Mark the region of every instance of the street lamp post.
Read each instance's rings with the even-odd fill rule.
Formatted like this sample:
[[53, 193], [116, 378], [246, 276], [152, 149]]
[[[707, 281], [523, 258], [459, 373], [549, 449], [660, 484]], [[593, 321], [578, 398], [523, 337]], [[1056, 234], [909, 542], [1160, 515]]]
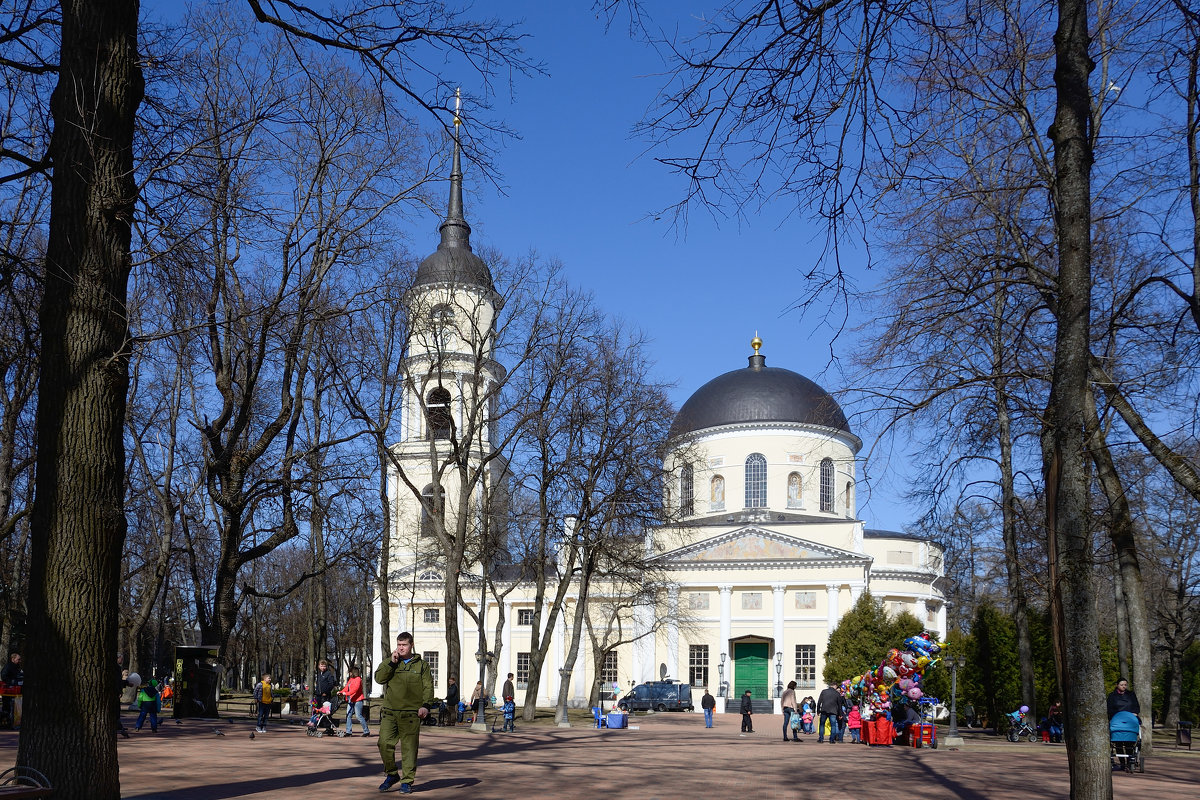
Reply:
[[777, 680], [775, 698], [781, 698], [783, 686], [781, 679], [782, 661], [783, 656], [782, 651], [777, 651], [776, 656], [776, 664]]
[[721, 698], [725, 698], [726, 686], [724, 675], [725, 665], [727, 654], [723, 651], [720, 655], [720, 662], [718, 666], [719, 676], [719, 695]]
[[959, 733], [958, 727], [956, 702], [957, 698], [957, 672], [960, 667], [965, 666], [965, 657], [960, 654], [952, 654], [946, 659], [951, 668], [951, 678], [952, 682], [950, 718], [949, 730], [945, 742], [946, 747], [961, 747], [964, 743]]

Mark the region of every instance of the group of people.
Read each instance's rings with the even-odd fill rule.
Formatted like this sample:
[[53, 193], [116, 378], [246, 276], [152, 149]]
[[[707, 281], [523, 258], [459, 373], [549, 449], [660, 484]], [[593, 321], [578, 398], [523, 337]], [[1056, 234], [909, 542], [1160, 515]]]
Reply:
[[[318, 661], [318, 672], [313, 686], [312, 715], [308, 724], [312, 727], [318, 726], [323, 716], [333, 713], [335, 696], [342, 698], [346, 706], [345, 735], [353, 735], [355, 719], [359, 723], [363, 738], [371, 735], [364, 713], [365, 692], [361, 671], [355, 667], [351, 667], [345, 682], [339, 689], [337, 679], [326, 658]], [[264, 673], [254, 688], [254, 699], [257, 711], [256, 733], [264, 733], [276, 694], [270, 673]]]

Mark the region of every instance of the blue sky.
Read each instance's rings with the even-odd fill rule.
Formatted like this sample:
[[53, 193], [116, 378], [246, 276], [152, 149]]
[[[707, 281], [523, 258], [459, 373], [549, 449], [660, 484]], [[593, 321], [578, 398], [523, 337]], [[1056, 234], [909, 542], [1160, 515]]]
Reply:
[[[562, 261], [573, 283], [594, 292], [601, 307], [643, 331], [652, 342], [647, 352], [661, 378], [676, 385], [671, 397], [679, 406], [709, 378], [746, 366], [753, 335], [760, 335], [768, 365], [799, 371], [832, 391], [846, 389], [836, 361], [847, 356], [855, 343], [850, 332], [836, 336], [819, 313], [792, 310], [804, 290], [801, 273], [815, 264], [824, 243], [824, 229], [810, 224], [786, 199], [747, 219], [716, 219], [700, 210], [693, 213], [685, 230], [673, 227], [669, 216], [655, 215], [681, 198], [686, 184], [645, 153], [647, 144], [630, 133], [664, 84], [664, 65], [651, 47], [630, 38], [621, 20], [608, 32], [588, 0], [560, 3], [483, 0], [475, 5], [476, 15], [523, 22], [528, 57], [543, 63], [548, 76], [515, 77], [511, 93], [494, 98], [494, 113], [521, 137], [506, 144], [498, 156], [499, 188], [466, 167], [467, 214], [475, 243], [494, 246], [513, 257], [533, 250]], [[900, 529], [917, 516], [900, 498], [904, 457], [881, 449], [868, 465], [870, 485], [859, 488], [859, 513], [870, 527]], [[699, 18], [715, 6], [714, 0], [651, 0], [646, 5], [656, 25], [665, 30], [695, 31]], [[427, 223], [415, 222], [408, 241], [417, 257], [436, 246], [439, 217], [431, 212]], [[171, 19], [184, 7], [180, 0], [144, 0], [143, 15]], [[876, 274], [864, 271], [852, 248], [843, 251], [843, 265], [867, 289]], [[874, 436], [848, 408], [854, 430], [864, 441], [863, 455], [870, 451]], [[462, 80], [465, 95], [482, 91], [465, 69]], [[850, 325], [863, 321], [857, 310]]]
[[[798, 371], [831, 390], [844, 388], [834, 359], [846, 357], [853, 345], [852, 333], [837, 337], [816, 312], [802, 315], [792, 307], [803, 291], [801, 272], [813, 266], [824, 242], [824, 229], [808, 223], [784, 201], [747, 220], [716, 220], [702, 212], [693, 213], [685, 231], [672, 227], [669, 216], [655, 220], [655, 213], [681, 198], [685, 184], [645, 153], [646, 142], [633, 138], [631, 129], [655, 98], [664, 80], [662, 64], [654, 50], [629, 38], [619, 23], [610, 32], [585, 3], [511, 2], [498, 12], [525, 20], [527, 52], [544, 63], [549, 76], [518, 80], [510, 106], [498, 97], [497, 110], [522, 138], [507, 145], [499, 158], [503, 194], [492, 186], [475, 186], [466, 211], [477, 238], [513, 255], [532, 249], [562, 260], [573, 282], [594, 292], [603, 308], [645, 331], [652, 341], [649, 356], [657, 363], [660, 376], [677, 384], [672, 396], [679, 406], [702, 384], [721, 373], [746, 366], [752, 336], [761, 335], [768, 364]], [[892, 456], [889, 470], [872, 467], [869, 500], [859, 511], [869, 526], [897, 529], [914, 520], [917, 513], [903, 504], [893, 486], [899, 486], [898, 458]], [[665, 28], [694, 26], [707, 5], [694, 1], [651, 3], [656, 23]], [[850, 249], [846, 263], [866, 287], [873, 278]], [[855, 426], [868, 451], [872, 431]]]

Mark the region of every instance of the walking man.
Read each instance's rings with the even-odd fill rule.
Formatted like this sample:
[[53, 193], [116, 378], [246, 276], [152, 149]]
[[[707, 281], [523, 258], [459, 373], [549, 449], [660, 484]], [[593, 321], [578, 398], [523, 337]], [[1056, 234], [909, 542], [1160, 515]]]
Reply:
[[820, 693], [817, 700], [817, 705], [819, 713], [818, 742], [823, 744], [826, 720], [830, 722], [830, 743], [835, 743], [838, 738], [839, 727], [838, 716], [841, 711], [842, 705], [841, 696], [837, 689], [835, 684], [831, 684]]
[[501, 697], [505, 699], [512, 697], [515, 698], [515, 689], [513, 680], [514, 676], [513, 673], [508, 673], [507, 678], [503, 686]]
[[741, 733], [753, 733], [752, 722], [753, 705], [752, 701], [751, 690], [747, 689], [741, 699], [740, 709], [742, 716]]
[[710, 693], [707, 686], [705, 687], [701, 705], [704, 712], [705, 722], [705, 728], [713, 728], [713, 718], [714, 710], [716, 706], [715, 699]]
[[[376, 669], [375, 682], [384, 686], [380, 720], [379, 749], [387, 775], [378, 790], [384, 793], [399, 781], [401, 793], [410, 793], [415, 779], [421, 722], [429, 714], [428, 707], [434, 700], [432, 676], [429, 667], [413, 649], [413, 635], [407, 631], [397, 635], [397, 645], [389, 658]], [[399, 742], [403, 775], [398, 775], [396, 763], [396, 743]]]

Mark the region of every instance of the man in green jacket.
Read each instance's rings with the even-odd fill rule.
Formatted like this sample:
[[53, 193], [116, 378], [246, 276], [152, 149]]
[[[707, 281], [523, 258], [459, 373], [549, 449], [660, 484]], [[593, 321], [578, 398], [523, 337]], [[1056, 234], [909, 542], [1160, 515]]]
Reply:
[[[383, 662], [377, 669], [374, 676], [377, 683], [384, 685], [378, 745], [387, 775], [379, 790], [384, 793], [399, 781], [401, 793], [410, 793], [415, 778], [420, 729], [423, 719], [429, 714], [428, 707], [433, 701], [433, 682], [429, 666], [413, 650], [413, 635], [407, 631], [397, 635], [397, 644], [389, 659]], [[403, 773], [402, 779], [397, 773], [395, 750], [399, 740]]]

